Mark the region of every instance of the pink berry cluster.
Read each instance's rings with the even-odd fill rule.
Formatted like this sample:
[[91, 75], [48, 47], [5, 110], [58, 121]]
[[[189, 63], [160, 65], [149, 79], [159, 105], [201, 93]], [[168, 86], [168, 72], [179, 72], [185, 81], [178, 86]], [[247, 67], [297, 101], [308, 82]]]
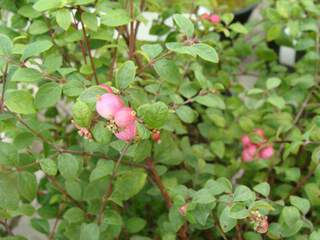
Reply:
[[272, 145], [267, 143], [267, 139], [263, 130], [261, 129], [256, 129], [255, 128], [254, 133], [255, 134], [262, 138], [262, 141], [261, 141], [257, 143], [253, 143], [249, 136], [247, 135], [242, 136], [241, 140], [243, 147], [242, 156], [242, 160], [245, 162], [249, 162], [253, 161], [257, 157], [263, 159], [268, 159], [272, 157], [274, 153], [274, 150]]
[[124, 102], [120, 96], [114, 94], [111, 89], [107, 86], [104, 85], [100, 87], [103, 87], [109, 92], [100, 96], [99, 95], [96, 105], [96, 110], [100, 116], [108, 120], [109, 122], [109, 126], [112, 130], [117, 138], [124, 141], [131, 141], [135, 139], [136, 135], [136, 114], [132, 108], [125, 106]]
[[203, 14], [199, 17], [203, 20], [206, 20], [212, 23], [213, 24], [219, 24], [221, 20], [219, 15], [212, 14], [206, 13]]

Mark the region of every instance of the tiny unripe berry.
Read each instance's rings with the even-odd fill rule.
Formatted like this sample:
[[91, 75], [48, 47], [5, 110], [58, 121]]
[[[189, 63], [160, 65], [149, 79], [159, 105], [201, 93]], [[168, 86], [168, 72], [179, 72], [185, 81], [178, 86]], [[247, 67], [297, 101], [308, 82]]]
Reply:
[[134, 111], [129, 107], [124, 107], [122, 108], [116, 112], [114, 116], [114, 120], [116, 124], [119, 128], [124, 128], [128, 126], [129, 124], [133, 123], [136, 119], [136, 115]]
[[248, 135], [244, 135], [241, 137], [241, 141], [244, 147], [249, 146], [251, 143], [251, 141]]
[[134, 140], [136, 136], [136, 122], [132, 122], [132, 123], [125, 127], [124, 129], [117, 133], [115, 133], [115, 136], [119, 139], [125, 141], [129, 141], [127, 142]]
[[210, 22], [214, 24], [216, 24], [220, 23], [220, 16], [218, 15], [211, 15], [210, 18]]
[[263, 138], [265, 137], [265, 134], [263, 129], [259, 128], [258, 128], [254, 130], [254, 133]]
[[265, 216], [258, 225], [255, 230], [259, 233], [261, 233], [262, 234], [267, 233], [269, 226], [268, 220], [267, 216]]
[[272, 147], [271, 145], [266, 147], [265, 147], [260, 150], [259, 153], [259, 157], [263, 159], [268, 159], [272, 157], [274, 153], [273, 145]]
[[161, 142], [161, 138], [160, 131], [157, 130], [152, 132], [152, 136], [151, 137], [154, 142], [159, 143]]
[[210, 18], [210, 17], [209, 13], [205, 13], [203, 14], [199, 17], [203, 20], [209, 20]]
[[183, 216], [185, 216], [187, 212], [188, 204], [185, 204], [179, 208], [179, 213]]
[[105, 93], [107, 94], [104, 94], [98, 98], [96, 106], [96, 110], [98, 113], [98, 114], [104, 118], [109, 120], [113, 119], [116, 112], [123, 107], [124, 107], [124, 103], [120, 97], [116, 95], [109, 93]]

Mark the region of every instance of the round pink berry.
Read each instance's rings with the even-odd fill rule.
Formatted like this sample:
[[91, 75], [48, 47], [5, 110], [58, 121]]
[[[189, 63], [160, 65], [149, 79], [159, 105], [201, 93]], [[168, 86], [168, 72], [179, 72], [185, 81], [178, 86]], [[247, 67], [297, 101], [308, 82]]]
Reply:
[[218, 15], [211, 15], [210, 18], [210, 22], [214, 24], [216, 24], [220, 23], [220, 16]]
[[250, 154], [247, 150], [248, 149], [244, 149], [242, 152], [242, 160], [245, 162], [250, 162], [254, 160], [254, 155]]
[[249, 154], [253, 156], [255, 155], [257, 150], [257, 146], [254, 144], [250, 144], [249, 146], [245, 148], [246, 152], [247, 150]]
[[124, 106], [124, 103], [120, 97], [116, 95], [109, 93], [105, 93], [107, 94], [103, 94], [97, 101], [96, 108], [96, 110], [100, 116], [109, 120], [113, 119], [116, 112]]
[[258, 128], [254, 130], [254, 133], [263, 138], [265, 137], [265, 134], [263, 129], [259, 128]]
[[136, 135], [136, 122], [133, 122], [130, 124], [125, 128], [119, 132], [114, 134], [119, 139], [124, 141], [128, 141], [128, 142], [135, 139]]
[[248, 135], [244, 135], [241, 137], [241, 141], [244, 147], [249, 146], [251, 143], [251, 141]]
[[273, 146], [269, 146], [262, 148], [259, 152], [259, 157], [263, 159], [268, 159], [272, 157], [274, 153], [274, 151]]
[[114, 116], [114, 120], [116, 124], [119, 128], [124, 128], [136, 120], [136, 115], [134, 111], [129, 107], [124, 107], [122, 108], [116, 112]]

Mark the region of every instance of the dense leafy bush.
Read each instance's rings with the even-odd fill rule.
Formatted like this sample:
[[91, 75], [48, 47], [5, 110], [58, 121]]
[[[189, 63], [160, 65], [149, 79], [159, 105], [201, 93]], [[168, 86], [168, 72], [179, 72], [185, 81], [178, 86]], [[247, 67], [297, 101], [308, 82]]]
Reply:
[[[24, 235], [15, 237], [14, 230], [21, 216], [30, 216], [30, 226], [52, 239], [69, 240], [130, 239], [134, 240], [157, 239], [243, 239], [247, 240], [274, 239], [320, 240], [320, 184], [319, 49], [319, 31], [320, 3], [315, 0], [274, 0], [262, 11], [263, 19], [243, 25], [233, 21], [233, 14], [226, 13], [186, 16], [180, 13], [188, 11], [197, 12], [198, 5], [212, 7], [210, 1], [169, 1], [168, 5], [162, 1], [150, 0], [107, 1], [103, 0], [1, 0], [0, 61], [2, 89], [0, 124], [2, 140], [0, 144], [0, 218], [2, 239], [25, 239]], [[152, 23], [151, 34], [158, 36], [158, 42], [137, 41], [138, 28], [148, 21], [142, 16], [142, 11], [157, 11], [160, 15]], [[296, 63], [290, 67], [279, 64], [280, 46], [286, 46], [296, 53]], [[253, 87], [244, 86], [239, 79], [257, 78]], [[164, 23], [170, 16], [174, 20], [172, 25]]]

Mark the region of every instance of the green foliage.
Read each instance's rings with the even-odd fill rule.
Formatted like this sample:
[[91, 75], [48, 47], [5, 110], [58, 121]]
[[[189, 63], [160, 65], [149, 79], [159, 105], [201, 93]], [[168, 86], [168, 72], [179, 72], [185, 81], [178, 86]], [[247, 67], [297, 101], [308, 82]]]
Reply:
[[[265, 239], [320, 240], [319, 220], [320, 216], [320, 156], [319, 65], [319, 28], [320, 4], [317, 0], [271, 1], [261, 11], [262, 20], [243, 23], [237, 22], [237, 14], [228, 12], [230, 7], [243, 6], [239, 1], [174, 1], [34, 0], [16, 1], [0, 0], [0, 80], [2, 96], [0, 100], [0, 239], [25, 240], [28, 236], [13, 235], [21, 217], [27, 217], [30, 227], [52, 240], [81, 240], [124, 239], [139, 240], [162, 239], [232, 239], [257, 240]], [[122, 106], [130, 107], [128, 119], [123, 119], [116, 108], [110, 120], [98, 115], [97, 102], [106, 93], [115, 94]], [[286, 66], [278, 59], [283, 46], [292, 48], [296, 56], [294, 66]], [[199, 15], [197, 9], [202, 6], [215, 10], [222, 22], [212, 23]], [[140, 39], [141, 26], [151, 26], [152, 41]], [[244, 155], [250, 146], [255, 152], [250, 162]], [[129, 131], [134, 137], [124, 141], [118, 136]], [[151, 20], [147, 19], [144, 11], [160, 13]], [[272, 157], [265, 158], [261, 152], [272, 147]], [[248, 135], [252, 143], [245, 147], [243, 135]], [[131, 128], [120, 126], [123, 120], [129, 120]], [[265, 135], [261, 137], [256, 129], [262, 129]], [[255, 1], [241, 1], [249, 4]]]

